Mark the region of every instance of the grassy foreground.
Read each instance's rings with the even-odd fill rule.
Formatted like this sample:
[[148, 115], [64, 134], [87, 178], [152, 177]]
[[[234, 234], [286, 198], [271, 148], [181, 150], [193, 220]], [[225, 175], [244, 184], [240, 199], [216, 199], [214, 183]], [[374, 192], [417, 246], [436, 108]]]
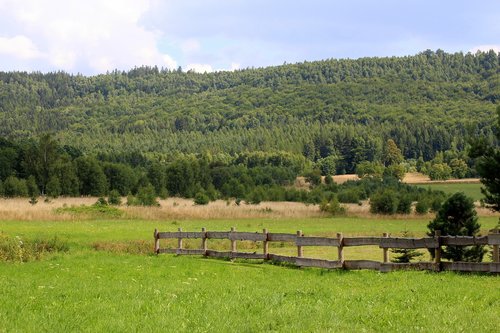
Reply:
[[380, 332], [395, 331], [418, 332], [495, 332], [498, 328], [498, 314], [500, 310], [500, 281], [494, 276], [398, 272], [384, 274], [368, 271], [331, 271], [312, 269], [295, 269], [264, 264], [253, 264], [187, 257], [122, 255], [103, 252], [82, 252], [69, 255], [56, 256], [49, 260], [24, 264], [0, 264], [0, 331], [40, 332], [85, 331], [128, 331], [245, 332], [279, 331], [288, 332], [319, 331], [366, 331]]
[[[293, 232], [298, 229], [312, 235], [328, 235], [339, 231], [349, 235], [391, 232], [397, 233], [406, 228], [418, 235], [424, 235], [427, 219], [412, 220], [344, 218], [320, 219], [233, 220], [143, 221], [132, 220], [35, 222], [31, 221], [0, 221], [0, 231], [24, 238], [57, 236], [68, 241], [70, 252], [48, 255], [44, 260], [25, 263], [0, 262], [0, 332], [87, 331], [97, 332], [160, 331], [205, 332], [256, 332], [269, 331], [292, 332], [315, 331], [381, 332], [394, 331], [419, 332], [496, 332], [500, 307], [500, 280], [498, 276], [448, 273], [404, 272], [381, 273], [370, 271], [332, 271], [316, 269], [299, 269], [242, 261], [233, 262], [195, 257], [156, 256], [94, 250], [95, 243], [110, 244], [144, 240], [149, 248], [154, 227], [167, 231], [181, 227], [185, 230], [198, 230], [203, 226], [211, 230], [228, 230], [231, 225], [243, 231], [258, 231], [265, 227], [276, 232]], [[486, 217], [480, 219], [484, 230], [493, 227], [499, 219]], [[380, 257], [380, 248], [359, 252], [364, 256], [374, 250], [376, 258]], [[356, 253], [348, 254], [349, 259], [356, 259]]]

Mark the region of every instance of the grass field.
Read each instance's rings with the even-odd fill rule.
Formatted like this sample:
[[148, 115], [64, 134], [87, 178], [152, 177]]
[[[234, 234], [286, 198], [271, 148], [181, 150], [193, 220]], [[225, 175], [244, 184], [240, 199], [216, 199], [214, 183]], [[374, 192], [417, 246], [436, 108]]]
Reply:
[[430, 188], [433, 190], [440, 190], [446, 193], [452, 194], [456, 192], [464, 192], [468, 196], [472, 198], [477, 201], [485, 197], [481, 194], [481, 188], [482, 184], [478, 183], [428, 183], [430, 184], [425, 184], [415, 185], [426, 189]]
[[[155, 227], [163, 231], [173, 231], [180, 227], [186, 230], [200, 230], [202, 226], [210, 230], [228, 230], [232, 225], [243, 231], [260, 231], [263, 227], [275, 232], [293, 232], [300, 229], [311, 235], [332, 235], [339, 231], [349, 235], [378, 235], [384, 232], [399, 233], [406, 228], [416, 235], [424, 235], [428, 219], [374, 219], [345, 217], [341, 218], [206, 220], [159, 221], [129, 220], [37, 221], [0, 221], [0, 231], [23, 238], [58, 236], [68, 242], [70, 249], [68, 253], [48, 255], [44, 260], [24, 263], [0, 262], [0, 332], [121, 331], [248, 332], [275, 331], [285, 332], [322, 331], [382, 332], [393, 331], [419, 332], [468, 331], [495, 332], [498, 328], [498, 314], [500, 310], [500, 281], [497, 276], [444, 273], [406, 272], [381, 273], [370, 271], [330, 271], [318, 269], [298, 269], [244, 261], [234, 262], [196, 257], [180, 257], [165, 255], [136, 254], [119, 244], [135, 243], [146, 247], [145, 252], [149, 252], [152, 246], [152, 232]], [[357, 252], [346, 252], [346, 260], [369, 256], [381, 260], [381, 249], [363, 246]], [[497, 223], [498, 217], [480, 217], [485, 232]], [[305, 250], [305, 255], [330, 257], [328, 250], [314, 248]], [[285, 253], [295, 249], [278, 245], [270, 252]], [[209, 246], [223, 246], [228, 244], [209, 242]], [[110, 249], [96, 252], [95, 248]]]

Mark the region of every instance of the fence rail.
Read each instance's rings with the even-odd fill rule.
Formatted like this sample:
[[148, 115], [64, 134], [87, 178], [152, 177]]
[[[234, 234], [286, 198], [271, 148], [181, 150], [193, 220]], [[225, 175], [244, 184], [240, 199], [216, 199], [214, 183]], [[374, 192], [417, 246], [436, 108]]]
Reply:
[[[288, 263], [302, 267], [315, 267], [331, 269], [370, 269], [385, 272], [406, 269], [441, 271], [481, 272], [500, 273], [500, 256], [499, 252], [500, 234], [498, 229], [491, 230], [487, 236], [478, 237], [460, 236], [441, 236], [438, 230], [434, 237], [418, 238], [406, 238], [390, 237], [388, 233], [384, 233], [382, 237], [345, 237], [339, 232], [336, 237], [326, 237], [306, 236], [299, 230], [296, 234], [278, 233], [270, 233], [265, 229], [261, 232], [238, 232], [234, 227], [229, 231], [208, 231], [204, 228], [199, 232], [185, 232], [180, 228], [175, 232], [159, 232], [155, 228], [154, 235], [154, 253], [173, 253], [179, 255], [200, 255], [219, 258], [236, 258], [269, 260]], [[492, 262], [488, 263], [454, 262], [441, 261], [441, 254], [442, 246], [472, 246], [474, 245], [488, 245], [492, 247]], [[392, 248], [405, 249], [425, 248], [434, 250], [434, 261], [430, 262], [395, 263], [389, 261], [388, 250]], [[382, 249], [382, 262], [370, 260], [344, 260], [343, 247], [366, 246], [368, 245], [377, 246]], [[338, 247], [338, 260], [330, 260], [304, 257], [303, 248], [310, 246], [321, 246]], [[284, 242], [293, 243], [297, 248], [297, 256], [287, 256], [269, 253], [269, 242]], [[237, 241], [263, 242], [262, 252], [237, 252]], [[217, 251], [208, 249], [207, 243], [208, 239], [226, 239], [231, 241], [231, 251]], [[201, 239], [201, 245], [199, 249], [184, 249], [183, 244], [183, 239]], [[160, 248], [160, 239], [178, 239], [177, 248]]]

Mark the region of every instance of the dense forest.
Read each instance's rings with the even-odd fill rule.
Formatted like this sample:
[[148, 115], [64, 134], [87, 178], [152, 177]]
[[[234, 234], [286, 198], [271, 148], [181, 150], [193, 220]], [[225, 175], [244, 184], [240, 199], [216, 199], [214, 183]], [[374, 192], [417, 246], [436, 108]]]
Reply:
[[[469, 139], [481, 135], [495, 144], [494, 113], [500, 99], [500, 55], [493, 51], [463, 54], [429, 50], [414, 56], [316, 61], [263, 68], [201, 74], [190, 71], [159, 69], [155, 67], [139, 67], [126, 72], [118, 71], [91, 77], [61, 73], [0, 72], [0, 181], [9, 184], [15, 179], [35, 184], [42, 193], [52, 186], [60, 195], [103, 194], [114, 188], [124, 195], [150, 184], [158, 194], [166, 193], [191, 197], [202, 190], [212, 197], [243, 197], [259, 186], [287, 186], [299, 175], [359, 173], [400, 175], [396, 165], [425, 172], [438, 178], [475, 175], [473, 161], [466, 156]], [[93, 170], [101, 185], [86, 188], [86, 171]], [[122, 173], [131, 183], [123, 188], [113, 185], [113, 177]], [[402, 155], [395, 164], [387, 160], [387, 150], [392, 147]], [[54, 161], [43, 160], [41, 153], [48, 147], [54, 152]], [[190, 177], [190, 184], [174, 184], [177, 177]]]
[[312, 161], [334, 155], [339, 159], [339, 171], [352, 172], [359, 161], [379, 159], [386, 139], [393, 138], [406, 158], [433, 159], [437, 152], [451, 149], [464, 150], [469, 136], [481, 133], [494, 139], [491, 126], [496, 103], [500, 100], [500, 55], [492, 51], [474, 54], [449, 54], [439, 51], [424, 51], [416, 56], [384, 58], [365, 58], [354, 60], [329, 60], [255, 69], [200, 74], [192, 72], [161, 70], [155, 67], [139, 67], [126, 72], [117, 71], [92, 77], [62, 73], [48, 73], [0, 72], [0, 135], [12, 139], [28, 138], [49, 132], [55, 134], [60, 142], [90, 153], [121, 153], [133, 151], [152, 156], [161, 156], [174, 153], [238, 153], [244, 151], [285, 151], [303, 154]]

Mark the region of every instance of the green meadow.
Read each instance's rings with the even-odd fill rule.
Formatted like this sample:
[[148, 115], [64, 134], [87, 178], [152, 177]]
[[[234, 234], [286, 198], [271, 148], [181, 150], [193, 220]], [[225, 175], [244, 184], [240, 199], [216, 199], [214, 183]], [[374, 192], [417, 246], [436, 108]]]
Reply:
[[[208, 230], [228, 230], [232, 225], [242, 231], [259, 231], [264, 227], [273, 232], [293, 232], [300, 230], [309, 235], [328, 235], [342, 232], [346, 235], [378, 235], [385, 231], [397, 234], [406, 229], [416, 235], [424, 235], [428, 221], [424, 219], [375, 219], [347, 218], [298, 219], [187, 220], [158, 222], [134, 220], [36, 222], [32, 221], [0, 221], [0, 230], [6, 235], [17, 236], [22, 240], [57, 236], [69, 245], [69, 252], [48, 254], [39, 261], [0, 263], [0, 332], [51, 332], [74, 331], [93, 332], [100, 331], [123, 332], [146, 331], [211, 332], [252, 332], [273, 331], [284, 332], [323, 331], [372, 332], [402, 331], [409, 332], [493, 332], [497, 331], [500, 308], [500, 281], [497, 275], [414, 272], [339, 271], [318, 269], [300, 269], [255, 261], [235, 261], [151, 254], [153, 230], [174, 231], [180, 227], [187, 231], [198, 230], [205, 226]], [[381, 257], [381, 249], [368, 247], [345, 255], [347, 260], [365, 256]], [[277, 244], [269, 250], [278, 253], [294, 252], [294, 248], [284, 244]], [[497, 223], [497, 217], [480, 218], [485, 232]], [[305, 250], [306, 255], [330, 256], [326, 249]], [[209, 241], [209, 246], [224, 247], [226, 243]], [[241, 242], [243, 248], [260, 251]], [[187, 246], [199, 246], [195, 241]]]
[[430, 183], [432, 184], [421, 184], [417, 186], [427, 189], [429, 188], [433, 190], [439, 190], [449, 194], [452, 194], [458, 192], [464, 192], [468, 196], [472, 198], [476, 201], [481, 200], [479, 199], [485, 198], [481, 192], [481, 188], [482, 184], [478, 183], [434, 183], [436, 184]]

